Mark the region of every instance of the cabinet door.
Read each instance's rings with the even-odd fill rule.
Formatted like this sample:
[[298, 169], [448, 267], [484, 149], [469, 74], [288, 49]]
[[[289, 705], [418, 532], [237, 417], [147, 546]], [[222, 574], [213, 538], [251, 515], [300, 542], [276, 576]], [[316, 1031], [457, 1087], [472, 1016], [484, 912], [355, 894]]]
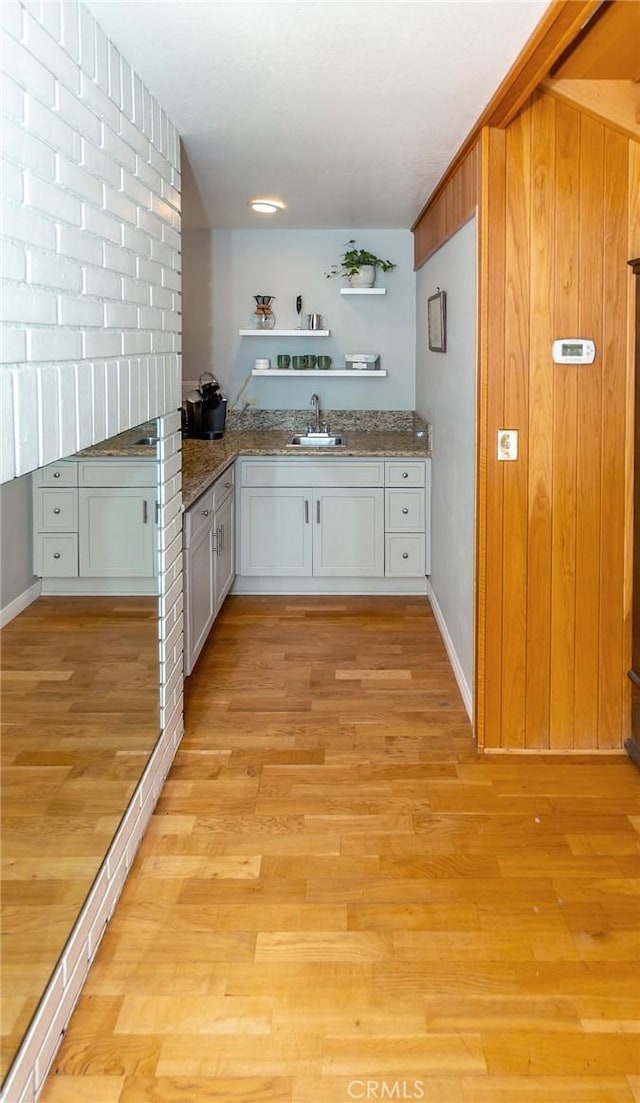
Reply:
[[250, 576], [310, 576], [312, 572], [312, 549], [311, 522], [312, 491], [302, 488], [245, 487], [241, 491], [241, 507], [240, 574]]
[[218, 612], [234, 580], [235, 567], [234, 497], [231, 493], [216, 511], [213, 524], [215, 539], [215, 562], [214, 566], [215, 584], [215, 611]]
[[383, 577], [384, 573], [384, 491], [380, 488], [341, 488], [314, 491], [313, 514], [313, 574], [319, 576]]
[[155, 572], [155, 491], [132, 488], [98, 488], [80, 488], [78, 492], [79, 520], [79, 564], [81, 577], [153, 577]]
[[214, 547], [214, 529], [211, 523], [199, 530], [198, 535], [185, 553], [185, 584], [186, 606], [184, 651], [185, 659], [185, 673], [190, 674], [207, 637], [215, 616]]

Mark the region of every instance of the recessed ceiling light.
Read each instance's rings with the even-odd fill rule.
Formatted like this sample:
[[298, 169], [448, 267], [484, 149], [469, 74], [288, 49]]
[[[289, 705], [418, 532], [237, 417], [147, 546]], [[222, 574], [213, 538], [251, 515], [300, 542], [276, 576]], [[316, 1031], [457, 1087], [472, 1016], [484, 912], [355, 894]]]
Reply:
[[286, 204], [280, 200], [261, 198], [249, 201], [249, 206], [257, 213], [271, 214], [276, 212], [285, 208]]

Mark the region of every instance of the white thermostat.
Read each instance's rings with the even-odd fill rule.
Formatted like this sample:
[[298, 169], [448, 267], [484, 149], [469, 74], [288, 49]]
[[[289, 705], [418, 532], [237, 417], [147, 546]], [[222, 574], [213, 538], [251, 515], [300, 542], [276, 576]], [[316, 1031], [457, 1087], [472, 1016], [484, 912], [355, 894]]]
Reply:
[[590, 364], [594, 362], [595, 356], [595, 345], [594, 341], [578, 338], [562, 338], [554, 341], [552, 345], [552, 356], [555, 364]]

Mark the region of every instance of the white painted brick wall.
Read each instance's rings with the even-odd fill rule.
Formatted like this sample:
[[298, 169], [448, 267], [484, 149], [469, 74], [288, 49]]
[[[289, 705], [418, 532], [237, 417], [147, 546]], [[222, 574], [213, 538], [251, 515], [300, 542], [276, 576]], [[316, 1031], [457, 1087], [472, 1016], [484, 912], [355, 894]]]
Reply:
[[0, 257], [2, 328], [0, 347], [0, 481], [8, 480], [153, 417], [160, 417], [159, 558], [162, 733], [113, 844], [113, 859], [102, 869], [0, 1093], [0, 1103], [36, 1100], [54, 1055], [182, 735], [182, 555], [179, 528], [181, 490], [176, 458], [179, 449], [180, 357], [180, 189], [179, 136], [162, 109], [85, 8], [75, 0], [1, 0], [0, 76], [3, 80], [0, 125], [0, 153], [3, 158]]
[[[57, 458], [50, 453], [54, 439], [69, 452], [136, 424], [141, 407], [152, 417], [177, 408], [180, 401], [180, 299], [167, 296], [180, 293], [180, 187], [178, 135], [163, 109], [78, 0], [4, 0], [0, 6], [1, 29], [2, 111], [0, 134], [2, 161], [1, 255], [3, 335], [0, 350], [0, 374], [5, 373], [9, 400], [2, 408], [3, 439], [13, 442], [0, 451], [0, 482]], [[54, 364], [58, 370], [58, 392], [36, 387], [36, 400], [30, 412], [20, 374], [28, 369], [30, 381]], [[63, 396], [77, 410], [73, 419], [62, 407]], [[126, 380], [134, 379], [136, 387], [123, 383], [122, 357], [126, 360]], [[141, 402], [137, 384], [150, 388]], [[89, 380], [78, 392], [78, 378]], [[47, 408], [38, 407], [46, 391]], [[92, 426], [92, 436], [86, 440], [86, 425]]]

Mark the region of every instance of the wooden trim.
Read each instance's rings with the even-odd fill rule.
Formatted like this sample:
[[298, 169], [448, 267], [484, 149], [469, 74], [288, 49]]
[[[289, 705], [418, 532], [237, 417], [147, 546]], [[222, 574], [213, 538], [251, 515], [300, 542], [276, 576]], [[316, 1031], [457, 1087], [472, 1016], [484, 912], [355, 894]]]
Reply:
[[470, 221], [478, 215], [478, 205], [476, 202], [473, 207], [460, 222], [447, 231], [443, 236], [438, 238], [437, 243], [432, 246], [424, 255], [419, 258], [416, 255], [414, 270], [416, 271], [420, 268], [444, 245]]
[[[591, 22], [576, 38], [554, 66], [551, 75], [555, 79], [577, 79], [605, 80], [625, 78], [631, 81], [640, 81], [640, 0], [604, 0]], [[597, 34], [590, 33], [597, 22]]]
[[578, 109], [584, 114], [606, 123], [608, 127], [636, 140], [640, 140], [640, 85], [630, 81], [614, 80], [548, 80], [542, 82], [541, 89], [547, 94]]
[[479, 139], [483, 128], [487, 126], [505, 128], [513, 119], [535, 89], [548, 74], [552, 65], [584, 27], [600, 6], [600, 0], [553, 0], [489, 103], [459, 149], [445, 173], [423, 206], [411, 228], [414, 233], [424, 215]]
[[476, 214], [480, 192], [480, 179], [481, 169], [480, 142], [479, 140], [449, 179], [447, 186], [439, 195], [420, 223], [414, 235], [414, 265], [416, 270], [423, 264], [448, 240]]
[[494, 429], [503, 424], [504, 374], [501, 352], [503, 348], [506, 179], [505, 174], [506, 132], [488, 128], [483, 131], [481, 150], [482, 175], [479, 226], [479, 308], [476, 550], [475, 729], [478, 747], [483, 748], [499, 740], [501, 727], [502, 631], [501, 576], [502, 562], [504, 465], [493, 463]]

